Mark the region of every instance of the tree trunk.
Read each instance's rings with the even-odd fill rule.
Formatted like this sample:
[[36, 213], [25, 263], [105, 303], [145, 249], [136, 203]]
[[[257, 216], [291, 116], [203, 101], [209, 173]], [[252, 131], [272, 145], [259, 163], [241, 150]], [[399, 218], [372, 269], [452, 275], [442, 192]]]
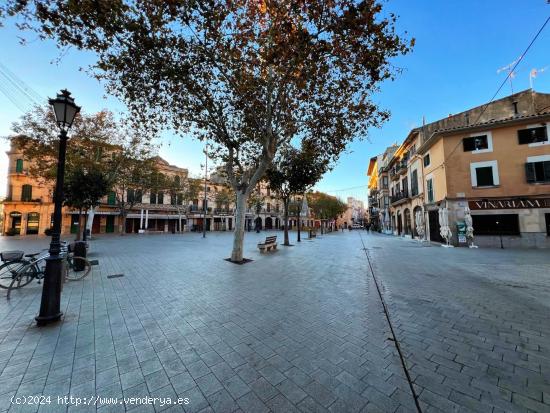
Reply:
[[236, 207], [235, 212], [235, 227], [233, 243], [233, 247], [231, 255], [231, 261], [236, 262], [241, 262], [243, 259], [244, 228], [245, 224], [246, 214], [246, 204], [248, 196], [245, 192], [241, 191], [237, 191]]
[[120, 234], [123, 235], [127, 234], [126, 233], [126, 213], [123, 213], [122, 218], [122, 226]]
[[289, 225], [289, 211], [288, 213], [289, 205], [289, 200], [287, 199], [288, 200], [283, 200], [284, 212], [284, 241], [283, 245], [288, 246], [290, 246], [289, 239], [288, 227]]
[[299, 207], [298, 209], [297, 224], [298, 222], [297, 237], [297, 242], [301, 242], [301, 207]]

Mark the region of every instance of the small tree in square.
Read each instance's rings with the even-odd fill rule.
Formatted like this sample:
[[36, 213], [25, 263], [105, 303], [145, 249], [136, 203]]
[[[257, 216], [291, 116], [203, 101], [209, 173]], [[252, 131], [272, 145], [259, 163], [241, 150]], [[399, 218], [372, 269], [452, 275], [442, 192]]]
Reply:
[[[281, 151], [266, 174], [266, 178], [271, 190], [275, 191], [283, 204], [284, 212], [284, 241], [283, 245], [290, 246], [288, 229], [289, 223], [289, 208], [292, 198], [305, 193], [311, 187], [316, 184], [328, 168], [329, 162], [324, 153], [317, 149], [313, 143], [308, 141], [303, 141], [301, 150], [292, 147], [288, 147]], [[296, 214], [298, 218], [298, 230], [300, 230], [300, 223], [301, 203], [298, 202]]]

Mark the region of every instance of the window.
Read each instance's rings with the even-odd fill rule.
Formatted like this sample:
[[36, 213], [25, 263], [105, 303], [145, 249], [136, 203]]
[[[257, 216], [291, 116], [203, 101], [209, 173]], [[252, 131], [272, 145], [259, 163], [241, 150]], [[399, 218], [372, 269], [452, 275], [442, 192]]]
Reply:
[[28, 202], [32, 200], [32, 186], [30, 185], [24, 185], [23, 184], [22, 189], [21, 201]]
[[411, 196], [415, 196], [418, 195], [418, 177], [417, 170], [413, 170], [411, 176]]
[[181, 206], [183, 203], [183, 194], [179, 193], [180, 194], [176, 194], [176, 204]]
[[129, 203], [133, 203], [135, 200], [135, 191], [132, 189], [128, 189], [127, 192], [127, 200]]
[[382, 181], [382, 185], [383, 189], [388, 189], [388, 176], [383, 176]]
[[433, 179], [431, 178], [426, 181], [427, 185], [427, 199], [429, 203], [433, 203], [435, 198], [434, 195], [433, 183]]
[[406, 177], [401, 181], [401, 187], [403, 192], [407, 192], [408, 190], [408, 181]]
[[541, 126], [539, 127], [534, 127], [526, 129], [518, 130], [518, 138], [519, 144], [531, 144], [535, 143], [548, 142], [548, 135], [546, 126]]
[[423, 159], [423, 163], [424, 167], [428, 167], [430, 164], [430, 155], [428, 154], [426, 154]]
[[116, 201], [116, 196], [115, 192], [109, 192], [107, 200], [107, 204], [110, 205], [115, 205]]
[[158, 204], [162, 205], [164, 202], [164, 196], [163, 192], [158, 192], [157, 197], [157, 204]]
[[487, 166], [489, 167], [484, 167], [476, 168], [476, 174], [477, 186], [493, 186], [494, 184], [493, 175], [491, 166]]
[[520, 235], [519, 222], [518, 214], [492, 214], [490, 215], [472, 215], [474, 232], [475, 235]]
[[157, 193], [153, 192], [152, 192], [150, 194], [150, 199], [149, 203], [152, 204], [157, 204]]
[[490, 150], [489, 139], [487, 135], [481, 135], [477, 136], [468, 137], [463, 139], [463, 148], [465, 152], [472, 151]]
[[23, 159], [17, 159], [16, 162], [16, 173], [22, 173], [23, 171]]
[[135, 190], [134, 196], [135, 198], [135, 203], [142, 203], [142, 195], [143, 195], [141, 190]]
[[470, 163], [471, 175], [471, 179], [472, 187], [486, 187], [495, 186], [499, 185], [498, 166], [497, 161], [488, 161], [484, 162]]
[[267, 212], [271, 212], [271, 205], [272, 204], [268, 203], [267, 202], [266, 207]]
[[550, 156], [539, 156], [537, 157], [530, 157], [525, 165], [526, 175], [526, 179], [528, 183], [539, 183], [550, 182]]
[[388, 196], [384, 196], [384, 208], [388, 208], [389, 206], [389, 198]]
[[268, 186], [266, 189], [267, 196], [269, 197], [270, 195], [270, 189]]

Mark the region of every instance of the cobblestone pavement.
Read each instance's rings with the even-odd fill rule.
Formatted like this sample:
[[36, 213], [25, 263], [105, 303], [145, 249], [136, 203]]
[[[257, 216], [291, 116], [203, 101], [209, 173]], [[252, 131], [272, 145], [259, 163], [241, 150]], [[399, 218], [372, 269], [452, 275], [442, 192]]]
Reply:
[[[104, 237], [93, 242], [90, 259], [99, 259], [90, 278], [65, 285], [62, 304], [65, 319], [57, 325], [36, 328], [33, 319], [39, 307], [40, 285], [33, 284], [15, 292], [10, 302], [0, 295], [0, 411], [84, 412], [97, 410], [104, 413], [124, 411], [305, 412], [414, 412], [414, 401], [391, 336], [358, 232], [333, 233], [261, 256], [254, 246], [265, 234], [247, 233], [245, 255], [255, 261], [240, 267], [222, 260], [229, 255], [231, 233], [208, 234], [204, 241], [199, 234]], [[361, 233], [385, 298], [424, 411], [549, 411], [550, 333], [549, 321], [550, 253], [541, 251], [475, 250], [422, 247], [414, 241]], [[103, 404], [83, 406], [57, 404], [57, 396], [110, 398], [152, 397], [189, 398], [188, 405], [137, 404], [126, 398], [126, 405]], [[22, 247], [31, 251], [47, 244], [47, 239], [25, 240], [1, 238], [0, 249]], [[11, 405], [13, 396], [52, 395], [51, 405]], [[106, 276], [123, 272], [123, 277], [110, 279]]]
[[375, 273], [383, 287], [384, 295], [422, 405], [425, 411], [522, 412], [550, 412], [550, 252], [542, 250], [512, 250], [486, 249], [470, 250], [463, 248], [446, 249], [438, 245], [422, 246], [416, 241], [380, 236], [366, 241], [368, 251]]

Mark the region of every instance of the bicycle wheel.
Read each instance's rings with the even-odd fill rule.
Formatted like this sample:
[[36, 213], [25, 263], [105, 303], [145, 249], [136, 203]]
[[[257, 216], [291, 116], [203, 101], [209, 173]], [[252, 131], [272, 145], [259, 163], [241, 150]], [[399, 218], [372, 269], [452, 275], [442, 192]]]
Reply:
[[91, 265], [89, 261], [82, 257], [78, 257], [72, 256], [67, 258], [67, 267], [66, 278], [70, 281], [74, 281], [82, 279], [90, 273], [91, 269]]
[[0, 288], [8, 289], [16, 276], [22, 269], [31, 262], [23, 260], [16, 261], [6, 262], [0, 266]]

